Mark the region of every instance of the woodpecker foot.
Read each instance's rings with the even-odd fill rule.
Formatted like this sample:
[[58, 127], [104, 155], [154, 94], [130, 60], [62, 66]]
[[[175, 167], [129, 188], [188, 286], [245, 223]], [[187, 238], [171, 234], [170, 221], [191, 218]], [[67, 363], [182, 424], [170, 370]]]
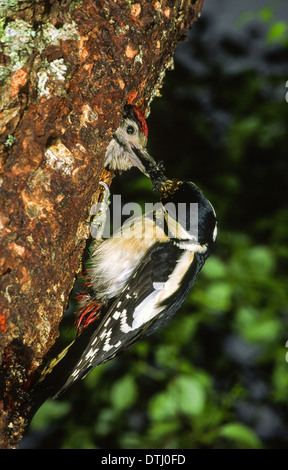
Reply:
[[77, 330], [76, 337], [85, 330], [89, 324], [96, 320], [99, 316], [100, 312], [101, 304], [96, 303], [90, 299], [89, 295], [80, 295], [75, 298], [80, 298], [82, 302], [86, 300], [87, 304], [83, 306], [74, 313], [78, 316], [73, 323], [71, 327], [76, 326]]
[[104, 182], [100, 180], [99, 184], [104, 187], [104, 188], [100, 194], [99, 201], [97, 204], [93, 204], [90, 212], [93, 217], [91, 223], [90, 232], [92, 237], [97, 241], [101, 241], [102, 239], [106, 221], [107, 217], [107, 210], [109, 206], [110, 202], [110, 191], [108, 185]]

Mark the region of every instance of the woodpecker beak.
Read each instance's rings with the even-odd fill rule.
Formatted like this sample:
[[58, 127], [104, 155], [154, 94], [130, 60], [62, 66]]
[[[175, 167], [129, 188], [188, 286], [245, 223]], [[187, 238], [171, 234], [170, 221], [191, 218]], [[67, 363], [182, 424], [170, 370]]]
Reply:
[[144, 147], [140, 144], [136, 143], [131, 140], [127, 140], [127, 136], [121, 128], [118, 128], [116, 132], [112, 135], [114, 139], [118, 144], [125, 152], [126, 156], [130, 162], [131, 166], [135, 166], [143, 173], [147, 176], [149, 176], [148, 169], [152, 167], [156, 166], [156, 163], [152, 157], [148, 153]]
[[[141, 149], [133, 144], [132, 143], [131, 148], [133, 154], [130, 156], [134, 155], [134, 165], [138, 166], [141, 171], [152, 180], [153, 184], [155, 190], [162, 191], [162, 186], [166, 184], [167, 179], [164, 174], [164, 170], [165, 170], [164, 166], [162, 162], [156, 163], [155, 161], [148, 153], [145, 149]], [[140, 166], [144, 168], [143, 171]]]
[[157, 165], [155, 161], [143, 147], [136, 146], [134, 143], [131, 143], [130, 146], [131, 149], [130, 156], [131, 163], [135, 166], [143, 173], [147, 176], [150, 177], [150, 170], [151, 168], [155, 168]]

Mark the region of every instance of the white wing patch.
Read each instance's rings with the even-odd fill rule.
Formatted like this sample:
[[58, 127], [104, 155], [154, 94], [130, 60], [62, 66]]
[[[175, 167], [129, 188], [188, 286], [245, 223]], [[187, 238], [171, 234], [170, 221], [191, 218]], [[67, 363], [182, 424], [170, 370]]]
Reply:
[[[116, 310], [114, 314], [113, 315], [113, 319], [118, 320], [121, 314], [121, 311]], [[120, 301], [117, 305], [118, 308], [121, 304], [121, 303]]]
[[216, 221], [215, 226], [213, 233], [213, 240], [215, 243], [215, 241], [217, 237], [218, 230], [217, 229], [217, 223]]
[[[140, 327], [147, 322], [153, 318], [159, 313], [161, 309], [157, 308], [159, 292], [161, 292], [165, 284], [163, 283], [161, 290], [159, 288], [154, 291], [141, 302], [135, 309], [133, 314], [133, 318], [132, 329], [136, 329]], [[156, 283], [159, 284], [161, 283]]]
[[[126, 324], [130, 329], [129, 331], [140, 327], [160, 313], [163, 308], [158, 305], [175, 292], [176, 292], [183, 278], [194, 258], [194, 252], [186, 251], [179, 259], [176, 267], [165, 283], [157, 282], [153, 283], [154, 291], [137, 306], [133, 314], [133, 320], [132, 327], [130, 327]], [[128, 330], [121, 329], [125, 332]]]

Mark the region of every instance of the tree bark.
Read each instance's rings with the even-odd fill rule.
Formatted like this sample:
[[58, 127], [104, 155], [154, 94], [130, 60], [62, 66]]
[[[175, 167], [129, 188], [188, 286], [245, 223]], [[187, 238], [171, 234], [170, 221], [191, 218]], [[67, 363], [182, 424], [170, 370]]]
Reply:
[[101, 174], [105, 149], [121, 119], [121, 111], [125, 103], [135, 104], [146, 112], [153, 97], [159, 93], [165, 71], [169, 65], [177, 43], [184, 38], [189, 27], [200, 16], [203, 0], [162, 0], [158, 1], [102, 0], [3, 0], [0, 4], [0, 196], [1, 203], [0, 286], [0, 341], [1, 359], [0, 382], [0, 435], [1, 447], [14, 448], [21, 438], [26, 426], [29, 397], [29, 380], [58, 336], [58, 327], [77, 273], [80, 268], [82, 255], [89, 232], [89, 210], [96, 193], [99, 177], [110, 184], [113, 175], [106, 171]]

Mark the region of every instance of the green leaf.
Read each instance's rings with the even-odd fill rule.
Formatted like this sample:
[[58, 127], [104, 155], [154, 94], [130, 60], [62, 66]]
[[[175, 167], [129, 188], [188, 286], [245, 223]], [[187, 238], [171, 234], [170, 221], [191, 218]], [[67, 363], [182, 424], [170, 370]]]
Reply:
[[137, 397], [137, 388], [134, 380], [132, 376], [127, 375], [122, 378], [116, 382], [111, 391], [111, 401], [114, 406], [117, 410], [123, 410], [128, 408], [133, 405]]
[[63, 401], [56, 401], [49, 398], [42, 406], [36, 414], [33, 419], [31, 423], [31, 429], [35, 430], [40, 429], [45, 427], [49, 424], [54, 420], [59, 419], [66, 415], [70, 412], [71, 406], [69, 402]]
[[172, 421], [154, 421], [151, 426], [149, 434], [152, 439], [157, 439], [162, 438], [168, 435], [169, 434], [177, 434], [177, 431], [179, 427], [179, 423], [177, 419]]
[[199, 415], [203, 411], [205, 404], [205, 400], [206, 396], [204, 388], [201, 382], [194, 378], [189, 376], [182, 375], [177, 378], [171, 385], [171, 392], [175, 397], [177, 401], [179, 412], [180, 410], [183, 414], [194, 415]]
[[248, 258], [250, 266], [253, 272], [258, 276], [265, 277], [273, 272], [275, 265], [275, 261], [273, 256], [271, 252], [267, 247], [261, 246], [257, 246], [252, 248], [248, 251]]
[[219, 432], [219, 436], [223, 437], [236, 443], [238, 448], [261, 448], [261, 444], [254, 432], [246, 426], [240, 423], [229, 423], [220, 428]]
[[203, 298], [204, 304], [212, 309], [220, 311], [227, 311], [230, 307], [232, 293], [232, 289], [231, 285], [227, 282], [221, 281], [217, 281], [219, 282], [212, 283], [207, 289]]
[[219, 279], [223, 278], [227, 275], [227, 271], [225, 263], [219, 258], [215, 256], [213, 256], [207, 261], [204, 270], [203, 268], [203, 273], [207, 278], [212, 279]]
[[179, 414], [190, 415], [197, 415], [201, 414], [204, 408], [206, 398], [205, 387], [202, 382], [192, 377], [184, 375], [181, 375], [172, 382], [169, 385], [166, 392], [162, 392], [153, 397], [150, 403], [150, 411], [151, 417], [155, 420], [165, 420], [173, 418]]
[[94, 441], [93, 436], [90, 429], [86, 427], [77, 426], [77, 427], [73, 429], [73, 433], [72, 433], [66, 438], [64, 440], [61, 446], [61, 449], [95, 449], [99, 448], [95, 445]]
[[235, 324], [236, 328], [241, 335], [251, 342], [259, 342], [268, 343], [276, 340], [280, 332], [281, 327], [279, 322], [275, 318], [268, 316], [265, 310], [260, 311], [254, 307], [250, 306], [244, 306], [238, 309]]
[[273, 16], [273, 13], [271, 8], [270, 7], [266, 7], [262, 9], [261, 9], [259, 13], [259, 17], [264, 21], [267, 22], [271, 20]]
[[108, 434], [113, 430], [115, 418], [115, 410], [112, 408], [102, 408], [99, 413], [98, 415], [98, 419], [96, 421], [94, 425], [94, 433], [99, 435], [100, 436], [104, 436]]
[[288, 368], [287, 362], [288, 356], [288, 346], [287, 341], [285, 345], [286, 348], [283, 352], [282, 347], [279, 352], [279, 357], [274, 370], [272, 379], [273, 385], [273, 394], [276, 401], [283, 401], [286, 407], [287, 398], [288, 382], [287, 366]]
[[287, 41], [287, 31], [288, 27], [286, 22], [280, 21], [272, 25], [268, 33], [267, 38], [268, 43], [271, 43], [278, 42], [282, 43]]
[[150, 401], [149, 406], [149, 412], [152, 420], [165, 420], [173, 418], [177, 415], [178, 409], [177, 403], [172, 395], [168, 392], [162, 392], [154, 395]]

